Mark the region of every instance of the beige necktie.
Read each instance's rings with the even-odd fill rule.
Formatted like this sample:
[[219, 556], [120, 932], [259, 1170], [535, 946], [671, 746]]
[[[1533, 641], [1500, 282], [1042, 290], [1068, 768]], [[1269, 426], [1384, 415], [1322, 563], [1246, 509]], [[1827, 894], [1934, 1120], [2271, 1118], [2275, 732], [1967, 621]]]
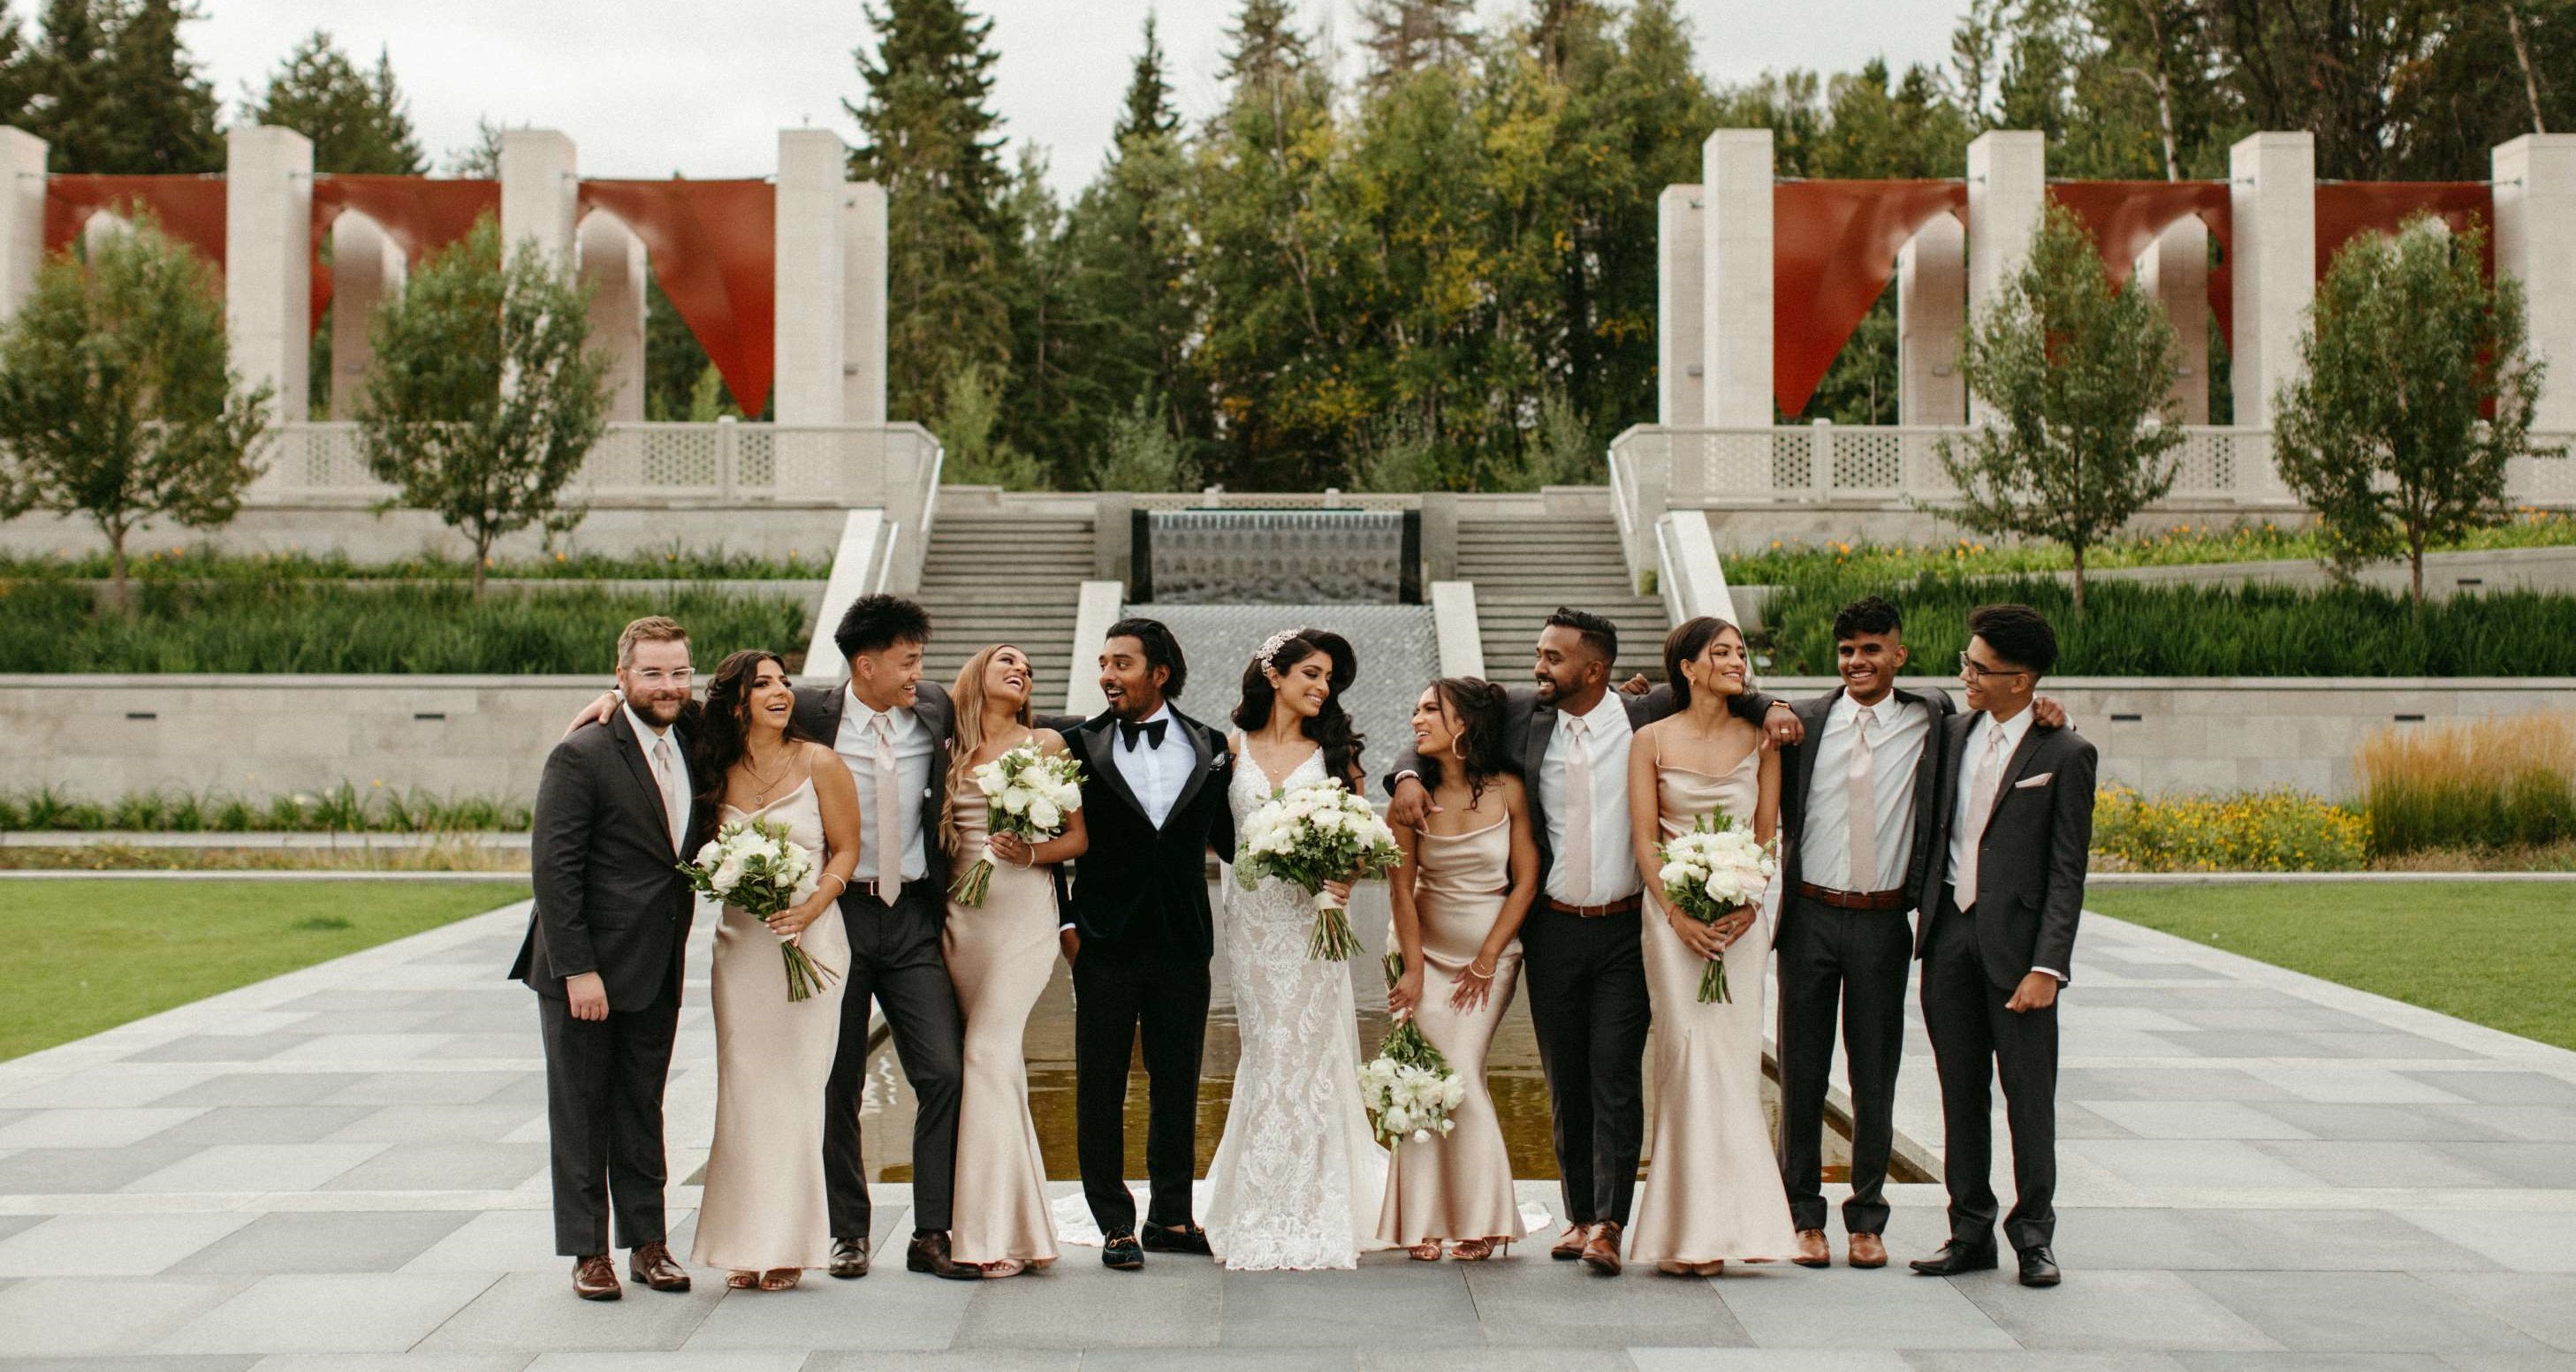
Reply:
[[1568, 805], [1565, 820], [1565, 852], [1558, 855], [1568, 871], [1565, 888], [1573, 897], [1572, 904], [1584, 904], [1592, 889], [1592, 765], [1588, 749], [1586, 721], [1579, 716], [1568, 716], [1567, 797]]
[[901, 870], [904, 856], [900, 846], [902, 791], [895, 752], [892, 741], [890, 716], [880, 712], [870, 721], [874, 739], [870, 762], [875, 781], [876, 892], [879, 900], [890, 908], [896, 904], [902, 884]]
[[685, 838], [681, 831], [685, 823], [685, 810], [678, 783], [678, 769], [668, 734], [656, 738], [650, 753], [665, 812], [666, 827], [670, 831], [675, 853], [683, 847]]
[[1846, 772], [1849, 863], [1846, 889], [1856, 893], [1875, 892], [1881, 885], [1876, 849], [1875, 814], [1875, 761], [1869, 733], [1873, 712], [1863, 707], [1855, 715], [1855, 736]]
[[1983, 730], [1986, 746], [1980, 757], [1969, 794], [1963, 852], [1954, 881], [1954, 898], [1962, 911], [1972, 908], [1976, 901], [1979, 852], [1983, 831], [1992, 812], [2004, 762], [2003, 748], [2004, 731], [1989, 718]]

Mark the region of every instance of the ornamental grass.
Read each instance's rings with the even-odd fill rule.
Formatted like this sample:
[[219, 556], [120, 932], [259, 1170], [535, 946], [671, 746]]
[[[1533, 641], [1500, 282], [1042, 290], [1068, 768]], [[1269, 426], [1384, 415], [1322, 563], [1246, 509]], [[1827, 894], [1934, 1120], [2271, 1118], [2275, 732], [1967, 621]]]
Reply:
[[2545, 846], [2576, 838], [2576, 714], [2519, 715], [2378, 729], [2357, 751], [2355, 759], [2372, 854], [2390, 856], [2436, 848], [2484, 850]]
[[307, 832], [430, 834], [528, 830], [532, 814], [526, 805], [490, 797], [439, 797], [420, 790], [401, 791], [376, 780], [363, 787], [347, 781], [319, 793], [288, 793], [257, 801], [228, 793], [164, 790], [133, 793], [103, 801], [84, 800], [56, 786], [0, 794], [0, 831], [200, 833]]
[[2266, 872], [2341, 871], [2362, 869], [2367, 859], [2366, 826], [2360, 814], [2310, 794], [2284, 789], [2206, 797], [2186, 796], [2148, 800], [2129, 788], [2113, 785], [2097, 790], [2092, 842], [2095, 864], [2102, 869], [2147, 872], [2261, 871]]

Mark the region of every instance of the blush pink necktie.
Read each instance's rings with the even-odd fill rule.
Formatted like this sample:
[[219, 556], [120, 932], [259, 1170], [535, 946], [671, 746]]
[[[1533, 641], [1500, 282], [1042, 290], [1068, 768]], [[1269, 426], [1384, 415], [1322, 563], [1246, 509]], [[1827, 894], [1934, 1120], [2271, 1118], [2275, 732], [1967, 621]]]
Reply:
[[1565, 852], [1559, 855], [1567, 870], [1566, 889], [1573, 895], [1573, 904], [1586, 904], [1592, 889], [1592, 764], [1588, 749], [1586, 721], [1580, 716], [1567, 717], [1569, 746], [1567, 760], [1567, 814], [1565, 818]]
[[1860, 709], [1855, 715], [1855, 737], [1846, 774], [1849, 863], [1846, 890], [1857, 893], [1875, 892], [1880, 886], [1876, 848], [1875, 815], [1875, 761], [1868, 730], [1874, 715], [1867, 709]]
[[874, 738], [870, 763], [875, 782], [876, 875], [875, 888], [878, 899], [889, 908], [897, 903], [902, 883], [901, 871], [904, 855], [900, 847], [902, 788], [888, 714], [875, 714], [870, 725]]
[[1977, 899], [1977, 880], [1982, 833], [1992, 813], [2003, 766], [2003, 730], [1989, 719], [1983, 731], [1986, 742], [1969, 794], [1969, 809], [1964, 836], [1963, 853], [1954, 881], [1954, 898], [1963, 912], [1973, 907]]

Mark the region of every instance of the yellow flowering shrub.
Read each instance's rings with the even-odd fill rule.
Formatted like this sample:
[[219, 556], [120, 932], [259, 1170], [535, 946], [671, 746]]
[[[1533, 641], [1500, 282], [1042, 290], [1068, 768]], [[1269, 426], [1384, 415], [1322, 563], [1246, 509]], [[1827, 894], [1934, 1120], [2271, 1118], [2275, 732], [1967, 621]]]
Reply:
[[2226, 871], [2335, 871], [2359, 869], [2365, 865], [2367, 825], [2357, 812], [2304, 792], [2276, 789], [2222, 796], [2182, 796], [2151, 800], [2115, 784], [2097, 790], [2093, 837], [2094, 864], [2102, 869], [2153, 872]]

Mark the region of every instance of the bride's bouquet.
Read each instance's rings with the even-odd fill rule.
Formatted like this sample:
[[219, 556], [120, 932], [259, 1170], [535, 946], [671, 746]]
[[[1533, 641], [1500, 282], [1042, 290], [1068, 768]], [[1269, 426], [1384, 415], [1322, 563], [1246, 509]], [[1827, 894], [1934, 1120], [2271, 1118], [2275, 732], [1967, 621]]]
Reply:
[[[790, 840], [785, 824], [760, 819], [727, 825], [680, 870], [694, 890], [764, 921], [801, 903], [820, 885], [813, 853]], [[816, 962], [791, 936], [780, 940], [790, 1002], [803, 1001], [831, 984], [841, 974]]]
[[1253, 812], [1242, 826], [1235, 861], [1239, 882], [1250, 891], [1264, 875], [1300, 887], [1314, 898], [1317, 914], [1309, 945], [1309, 958], [1345, 962], [1360, 946], [1339, 903], [1324, 887], [1324, 883], [1384, 875], [1402, 862], [1394, 833], [1364, 799], [1349, 792], [1339, 781], [1327, 781], [1279, 792]]
[[[1419, 1029], [1412, 1015], [1404, 1013], [1383, 1042], [1378, 1056], [1361, 1067], [1361, 1085], [1365, 1106], [1375, 1120], [1378, 1138], [1389, 1145], [1409, 1135], [1418, 1143], [1448, 1136], [1455, 1126], [1448, 1113], [1465, 1099], [1465, 1083]], [[1390, 988], [1401, 978], [1403, 965], [1401, 951], [1390, 951], [1384, 960]]]
[[[975, 769], [972, 776], [988, 804], [988, 835], [1012, 834], [1034, 845], [1061, 835], [1069, 815], [1081, 808], [1081, 766], [1068, 754], [1046, 755], [1033, 743], [1023, 743]], [[987, 897], [995, 860], [988, 840], [981, 854], [950, 888], [949, 896], [963, 906], [979, 907]]]
[[[1691, 832], [1667, 840], [1657, 850], [1663, 864], [1658, 873], [1666, 901], [1687, 916], [1706, 925], [1761, 899], [1776, 870], [1776, 843], [1760, 843], [1730, 815], [1703, 816]], [[1702, 1003], [1731, 1002], [1722, 956], [1708, 960], [1696, 999]]]

